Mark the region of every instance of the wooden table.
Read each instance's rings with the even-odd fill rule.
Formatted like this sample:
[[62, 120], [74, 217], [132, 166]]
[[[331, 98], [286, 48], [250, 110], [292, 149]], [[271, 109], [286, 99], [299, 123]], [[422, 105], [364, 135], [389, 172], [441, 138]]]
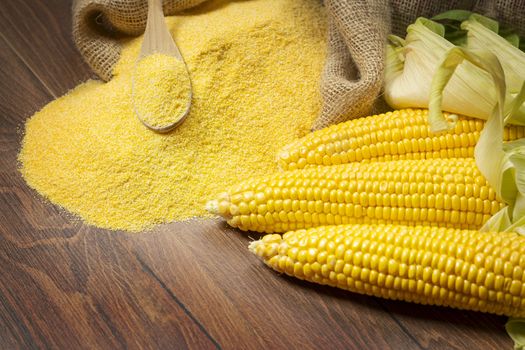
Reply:
[[60, 348], [64, 349], [99, 348], [109, 349], [134, 348], [315, 349], [424, 349], [509, 349], [513, 346], [504, 329], [505, 317], [383, 300], [307, 283], [279, 275], [263, 265], [247, 248], [250, 238], [217, 220], [206, 220], [165, 225], [151, 232], [134, 235], [98, 229], [73, 221], [26, 186], [17, 169], [17, 157], [24, 120], [47, 103], [93, 75], [76, 50], [71, 39], [70, 2], [66, 0], [1, 0], [0, 5], [0, 348]]

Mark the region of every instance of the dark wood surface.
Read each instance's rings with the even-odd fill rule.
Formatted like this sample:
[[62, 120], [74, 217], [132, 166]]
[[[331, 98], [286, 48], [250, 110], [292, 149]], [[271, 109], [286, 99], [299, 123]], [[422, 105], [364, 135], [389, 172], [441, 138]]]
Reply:
[[120, 348], [263, 349], [321, 348], [340, 349], [509, 349], [513, 346], [504, 329], [505, 317], [383, 300], [307, 283], [273, 273], [247, 250], [249, 236], [230, 228], [218, 220], [205, 220], [165, 225], [150, 232], [134, 235], [94, 228], [71, 220], [53, 205], [45, 202], [26, 186], [17, 169], [17, 158], [24, 121], [51, 100], [92, 76], [73, 45], [70, 33], [70, 2], [66, 0], [1, 0], [0, 5], [0, 348], [116, 349]]

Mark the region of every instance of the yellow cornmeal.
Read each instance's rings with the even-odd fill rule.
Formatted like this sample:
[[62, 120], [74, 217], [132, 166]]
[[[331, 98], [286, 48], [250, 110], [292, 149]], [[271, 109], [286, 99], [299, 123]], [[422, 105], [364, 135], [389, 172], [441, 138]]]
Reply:
[[190, 96], [190, 91], [191, 87], [189, 77], [184, 62], [173, 57], [156, 53], [145, 57], [138, 62], [134, 73], [133, 84], [133, 98], [135, 109], [139, 116], [147, 125], [159, 128], [169, 126], [179, 120], [183, 115], [187, 108]]
[[282, 146], [307, 133], [320, 108], [319, 82], [326, 51], [326, 16], [318, 0], [253, 0], [208, 3], [180, 16], [167, 18], [167, 22], [188, 65], [193, 86], [192, 110], [182, 126], [167, 134], [154, 133], [143, 126], [134, 114], [131, 99], [132, 73], [141, 43], [141, 38], [127, 42], [111, 82], [89, 81], [80, 85], [66, 95], [50, 103], [27, 121], [20, 158], [22, 173], [28, 184], [50, 200], [83, 218], [86, 222], [103, 228], [139, 231], [160, 223], [209, 216], [204, 209], [206, 201], [241, 179], [276, 171], [275, 155]]

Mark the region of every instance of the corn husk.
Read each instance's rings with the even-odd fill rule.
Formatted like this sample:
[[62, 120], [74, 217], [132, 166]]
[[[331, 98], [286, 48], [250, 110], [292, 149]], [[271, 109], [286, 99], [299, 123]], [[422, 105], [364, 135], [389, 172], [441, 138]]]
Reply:
[[[430, 87], [433, 77], [448, 51], [457, 46], [446, 38], [445, 26], [425, 18], [420, 18], [407, 28], [407, 35], [405, 39], [390, 35], [387, 47], [387, 62], [385, 76], [385, 99], [390, 106], [396, 109], [414, 107], [427, 108], [430, 101]], [[455, 40], [470, 50], [476, 50], [483, 47], [482, 42], [490, 39], [490, 51], [501, 61], [505, 60], [503, 66], [504, 76], [513, 84], [505, 90], [503, 105], [504, 114], [512, 124], [525, 125], [525, 105], [518, 106], [511, 111], [516, 96], [525, 78], [525, 54], [480, 21], [479, 17], [471, 15], [462, 24], [462, 30], [466, 33], [466, 38]], [[490, 74], [466, 59], [455, 71], [443, 92], [442, 107], [445, 111], [487, 120], [491, 114], [497, 98], [494, 84]], [[447, 125], [432, 120], [435, 131], [444, 130]]]

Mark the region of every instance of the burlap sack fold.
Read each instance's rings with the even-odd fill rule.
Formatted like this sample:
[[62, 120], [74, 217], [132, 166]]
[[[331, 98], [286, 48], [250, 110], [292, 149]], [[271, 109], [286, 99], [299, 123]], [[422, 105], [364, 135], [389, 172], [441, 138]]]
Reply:
[[[383, 84], [386, 36], [391, 32], [404, 37], [406, 27], [419, 16], [430, 17], [441, 12], [452, 9], [466, 9], [495, 18], [502, 24], [514, 28], [521, 35], [525, 35], [525, 0], [449, 0], [445, 1], [425, 0], [325, 0], [329, 21], [328, 52], [321, 80], [321, 93], [323, 100], [322, 112], [313, 125], [313, 129], [317, 129], [350, 119], [368, 115], [372, 112], [380, 111], [385, 107], [377, 104]], [[136, 36], [144, 31], [147, 12], [147, 0], [75, 0], [73, 4], [73, 34], [76, 45], [95, 73], [105, 80], [110, 80], [113, 67], [118, 60], [120, 52], [118, 38], [122, 36]], [[164, 0], [163, 5], [165, 15], [171, 15], [204, 2], [206, 0]]]
[[348, 116], [363, 115], [369, 112], [381, 88], [384, 68], [384, 48], [387, 36], [390, 30], [390, 14], [387, 0], [342, 1], [338, 0], [326, 0], [325, 4], [329, 14], [329, 22], [328, 53], [321, 81], [323, 102], [322, 114], [313, 125], [313, 129], [317, 129], [346, 120]]

